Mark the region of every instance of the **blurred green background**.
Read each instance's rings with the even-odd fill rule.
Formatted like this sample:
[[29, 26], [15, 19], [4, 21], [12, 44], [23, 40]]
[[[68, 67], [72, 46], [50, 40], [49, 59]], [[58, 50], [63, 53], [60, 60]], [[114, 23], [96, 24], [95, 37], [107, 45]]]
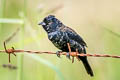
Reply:
[[[89, 53], [107, 54], [116, 55], [120, 55], [120, 48], [119, 50], [120, 44], [120, 35], [119, 37], [120, 31], [120, 1], [118, 0], [0, 0], [0, 50], [4, 50], [3, 45], [3, 41], [5, 40], [15, 32], [17, 28], [21, 28], [20, 29], [16, 35], [6, 44], [9, 49], [12, 45], [16, 49], [21, 49], [37, 51], [49, 51], [54, 52], [58, 51], [58, 49], [54, 47], [52, 43], [47, 39], [47, 35], [45, 31], [44, 31], [42, 27], [37, 25], [39, 22], [43, 20], [43, 18], [50, 14], [53, 14], [59, 19], [66, 25], [72, 28], [83, 37], [86, 42], [88, 46], [87, 51]], [[95, 76], [91, 78], [86, 72], [83, 66], [80, 61], [74, 60], [76, 61], [72, 64], [70, 60], [66, 59], [65, 55], [60, 59], [54, 55], [43, 54], [37, 55], [32, 55], [23, 53], [19, 54], [17, 54], [17, 57], [11, 56], [11, 64], [15, 65], [19, 68], [16, 70], [12, 70], [5, 68], [4, 69], [1, 65], [4, 64], [8, 64], [8, 55], [4, 53], [0, 55], [0, 79], [1, 80], [119, 80], [120, 78], [119, 73], [120, 75], [120, 60], [118, 59], [108, 58], [104, 58], [88, 57], [89, 63], [90, 63], [93, 70]]]

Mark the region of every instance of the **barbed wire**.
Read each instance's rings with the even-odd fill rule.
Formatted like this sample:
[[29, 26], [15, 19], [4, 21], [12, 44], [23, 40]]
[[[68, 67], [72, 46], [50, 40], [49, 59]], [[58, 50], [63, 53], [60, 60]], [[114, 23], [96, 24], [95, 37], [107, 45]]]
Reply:
[[[14, 53], [24, 53], [37, 54], [56, 54], [56, 52], [52, 52], [40, 51], [24, 50], [18, 50], [13, 48], [15, 47], [10, 48], [12, 49], [8, 49], [6, 48], [6, 44], [4, 41], [4, 49], [6, 50], [0, 50], [0, 53], [7, 53], [9, 56], [8, 60], [9, 58], [9, 64], [11, 62], [10, 57], [11, 53], [12, 54], [15, 56], [17, 55]], [[115, 55], [101, 54], [88, 54], [90, 53], [85, 54], [83, 53], [79, 54], [76, 48], [76, 52], [71, 52], [70, 46], [69, 43], [67, 43], [69, 51], [70, 56], [72, 56], [72, 64], [74, 61], [74, 57], [75, 57], [79, 60], [78, 56], [83, 56], [96, 57], [107, 57], [116, 58], [120, 58], [120, 56]], [[67, 53], [65, 52], [60, 52], [60, 55], [67, 55]]]

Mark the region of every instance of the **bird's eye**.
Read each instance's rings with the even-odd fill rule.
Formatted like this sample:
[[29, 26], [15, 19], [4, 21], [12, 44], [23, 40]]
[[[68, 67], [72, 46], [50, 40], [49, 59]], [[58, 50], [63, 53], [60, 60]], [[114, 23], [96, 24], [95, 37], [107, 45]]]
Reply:
[[49, 19], [45, 18], [44, 21], [47, 25], [50, 21]]

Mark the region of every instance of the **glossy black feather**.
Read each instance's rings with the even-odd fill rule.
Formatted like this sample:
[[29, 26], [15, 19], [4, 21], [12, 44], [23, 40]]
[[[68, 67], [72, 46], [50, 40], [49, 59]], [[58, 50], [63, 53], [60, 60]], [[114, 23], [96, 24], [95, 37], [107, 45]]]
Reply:
[[[77, 48], [80, 55], [80, 53], [85, 53], [86, 55], [86, 51], [85, 47], [87, 46], [84, 40], [72, 29], [66, 26], [56, 18], [54, 17], [56, 16], [50, 15], [46, 17], [45, 17], [42, 23], [39, 24], [42, 25], [44, 29], [48, 34], [48, 38], [56, 47], [65, 52], [69, 52], [68, 48], [67, 43], [69, 43], [71, 48], [71, 51], [76, 51]], [[89, 75], [93, 76], [93, 72], [87, 60], [87, 57], [84, 57], [78, 56], [81, 60], [84, 65], [84, 66], [86, 70]]]

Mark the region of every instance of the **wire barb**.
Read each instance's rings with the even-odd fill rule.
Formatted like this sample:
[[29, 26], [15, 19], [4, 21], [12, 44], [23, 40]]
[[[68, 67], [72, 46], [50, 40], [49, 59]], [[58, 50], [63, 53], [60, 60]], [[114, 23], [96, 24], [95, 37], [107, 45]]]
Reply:
[[6, 47], [6, 43], [4, 41], [4, 48], [6, 53], [8, 53], [9, 64], [11, 62], [10, 55], [11, 54], [13, 54], [15, 57], [16, 55], [14, 52], [14, 50], [15, 50], [13, 46], [11, 49], [7, 49]]

